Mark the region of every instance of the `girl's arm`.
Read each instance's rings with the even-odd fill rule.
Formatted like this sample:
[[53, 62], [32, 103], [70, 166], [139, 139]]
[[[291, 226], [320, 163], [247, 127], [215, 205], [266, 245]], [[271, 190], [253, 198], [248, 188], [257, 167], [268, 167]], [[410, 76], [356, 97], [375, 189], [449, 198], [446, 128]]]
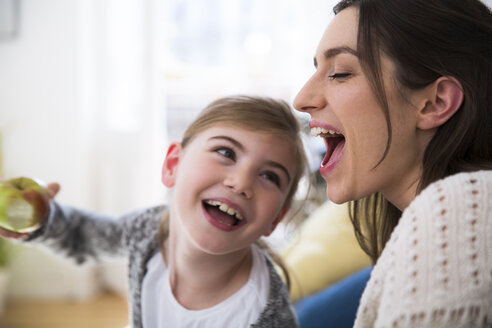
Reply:
[[43, 244], [55, 250], [61, 251], [66, 255], [75, 259], [80, 264], [90, 258], [97, 259], [103, 256], [114, 256], [125, 255], [129, 249], [137, 243], [141, 243], [151, 238], [156, 238], [160, 220], [165, 214], [166, 208], [162, 206], [137, 211], [118, 217], [114, 217], [90, 212], [83, 210], [61, 205], [53, 200], [50, 204], [50, 214], [46, 220], [40, 228], [27, 236], [24, 240]]

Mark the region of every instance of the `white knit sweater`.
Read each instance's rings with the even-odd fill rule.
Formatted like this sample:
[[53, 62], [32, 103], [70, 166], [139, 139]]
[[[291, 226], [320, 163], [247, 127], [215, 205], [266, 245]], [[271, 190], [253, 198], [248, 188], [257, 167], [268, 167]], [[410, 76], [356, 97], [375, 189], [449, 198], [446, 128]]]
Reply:
[[404, 212], [372, 272], [371, 277], [363, 294], [354, 327], [444, 327], [448, 328], [463, 327], [492, 327], [492, 171], [480, 171], [471, 173], [461, 173], [444, 179], [432, 184], [419, 194]]

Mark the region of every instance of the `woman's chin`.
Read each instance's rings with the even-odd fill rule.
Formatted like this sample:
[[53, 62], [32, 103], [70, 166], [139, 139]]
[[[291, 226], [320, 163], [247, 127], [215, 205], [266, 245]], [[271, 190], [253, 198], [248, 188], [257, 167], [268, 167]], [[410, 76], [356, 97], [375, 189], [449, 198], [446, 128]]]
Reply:
[[326, 193], [329, 200], [334, 203], [338, 204], [342, 204], [350, 200], [345, 194], [336, 190], [332, 190], [335, 188], [329, 188], [327, 185]]

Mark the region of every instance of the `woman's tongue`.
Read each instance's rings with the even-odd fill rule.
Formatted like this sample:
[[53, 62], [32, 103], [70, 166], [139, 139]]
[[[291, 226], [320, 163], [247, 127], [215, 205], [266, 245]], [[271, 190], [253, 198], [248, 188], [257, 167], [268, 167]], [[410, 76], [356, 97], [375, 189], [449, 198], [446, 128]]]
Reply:
[[326, 149], [326, 153], [322, 163], [323, 166], [334, 163], [336, 161], [340, 158], [342, 153], [343, 147], [345, 143], [345, 138], [341, 137], [327, 137], [329, 138], [324, 138], [325, 142]]
[[209, 206], [208, 205], [207, 210], [211, 217], [215, 220], [223, 224], [231, 226], [235, 225], [237, 223], [237, 219], [226, 213], [218, 209], [217, 207], [213, 206]]

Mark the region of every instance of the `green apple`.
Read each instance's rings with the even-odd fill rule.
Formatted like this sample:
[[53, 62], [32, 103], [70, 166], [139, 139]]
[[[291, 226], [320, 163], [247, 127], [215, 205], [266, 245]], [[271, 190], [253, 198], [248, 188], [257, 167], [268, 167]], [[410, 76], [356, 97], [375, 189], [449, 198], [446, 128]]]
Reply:
[[49, 198], [46, 190], [44, 184], [38, 180], [25, 177], [19, 177], [6, 180], [0, 182], [0, 227], [7, 230], [22, 233], [32, 232], [38, 228], [48, 213], [49, 207]]

